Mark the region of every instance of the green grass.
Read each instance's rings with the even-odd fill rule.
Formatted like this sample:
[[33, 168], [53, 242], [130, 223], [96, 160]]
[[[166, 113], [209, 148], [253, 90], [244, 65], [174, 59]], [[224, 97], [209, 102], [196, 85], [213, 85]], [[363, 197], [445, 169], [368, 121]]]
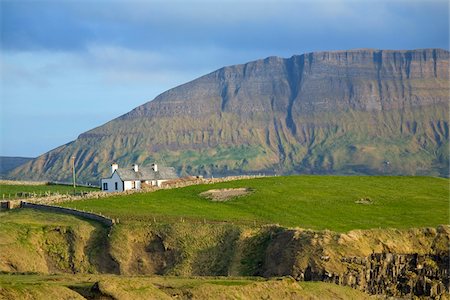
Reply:
[[[449, 223], [449, 179], [422, 177], [345, 176], [288, 176], [286, 177], [270, 177], [221, 183], [210, 185], [201, 185], [169, 190], [162, 190], [151, 193], [140, 193], [103, 199], [91, 199], [64, 203], [63, 206], [96, 212], [119, 219], [123, 222], [132, 221], [144, 221], [171, 222], [183, 220], [198, 221], [214, 221], [253, 224], [279, 224], [283, 226], [308, 228], [321, 230], [326, 229], [343, 232], [354, 229], [385, 228], [405, 228], [431, 226]], [[226, 202], [212, 202], [199, 196], [200, 193], [211, 189], [247, 187], [254, 189], [254, 193]], [[354, 202], [362, 198], [370, 198], [372, 204], [358, 204]]]
[[[74, 192], [73, 186], [67, 185], [54, 185], [50, 184], [42, 185], [18, 185], [0, 184], [0, 199], [9, 199], [24, 198], [32, 196], [37, 197], [52, 195], [57, 194], [73, 194]], [[89, 192], [99, 191], [99, 188], [89, 187], [76, 187], [75, 191], [76, 193]]]
[[144, 280], [149, 280], [150, 282], [163, 283], [176, 288], [185, 287], [194, 287], [206, 283], [227, 286], [237, 286], [249, 284], [255, 282], [266, 281], [267, 279], [260, 277], [242, 277], [198, 276], [191, 277], [169, 276], [131, 276], [104, 274], [53, 274], [49, 275], [43, 274], [14, 274], [10, 273], [2, 274], [0, 272], [0, 283], [6, 285], [29, 285], [43, 283], [62, 285], [85, 284], [90, 282], [94, 283], [96, 280], [108, 278], [117, 279], [123, 278], [127, 279]]
[[14, 271], [41, 272], [45, 273], [67, 271], [90, 272], [95, 269], [86, 256], [97, 258], [95, 252], [100, 245], [102, 235], [106, 235], [106, 230], [98, 222], [88, 222], [83, 219], [69, 215], [44, 212], [31, 209], [17, 209], [0, 212], [0, 270]]
[[14, 209], [0, 212], [0, 226], [3, 228], [9, 224], [13, 224], [15, 226], [32, 226], [37, 227], [65, 225], [66, 226], [78, 226], [82, 224], [88, 223], [94, 225], [99, 226], [97, 222], [89, 221], [73, 216], [65, 214], [60, 214], [47, 212], [31, 209]]
[[296, 282], [290, 278], [279, 278], [267, 279], [243, 277], [177, 277], [96, 275], [92, 274], [88, 275], [10, 275], [0, 274], [0, 298], [13, 299], [25, 298], [30, 299], [83, 299], [81, 295], [91, 299], [100, 299], [100, 295], [94, 293], [91, 289], [94, 283], [98, 281], [98, 285], [103, 292], [115, 299], [169, 299], [180, 298], [180, 295], [189, 295], [194, 299], [284, 299], [288, 297], [292, 299], [369, 299], [369, 296], [362, 292], [330, 283], [314, 282]]

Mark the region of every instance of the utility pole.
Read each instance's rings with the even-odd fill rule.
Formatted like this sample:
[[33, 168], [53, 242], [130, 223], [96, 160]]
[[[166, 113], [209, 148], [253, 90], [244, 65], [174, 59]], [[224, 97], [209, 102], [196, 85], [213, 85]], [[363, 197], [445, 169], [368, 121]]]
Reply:
[[76, 191], [76, 179], [75, 164], [75, 156], [72, 156], [72, 173], [73, 181], [74, 195]]
[[384, 171], [385, 175], [389, 172], [390, 162], [391, 161], [385, 160], [384, 163]]

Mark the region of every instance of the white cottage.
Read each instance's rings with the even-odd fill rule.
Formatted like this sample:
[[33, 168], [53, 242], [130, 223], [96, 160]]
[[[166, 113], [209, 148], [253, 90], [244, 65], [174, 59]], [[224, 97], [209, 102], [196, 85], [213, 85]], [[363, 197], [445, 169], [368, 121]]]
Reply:
[[137, 163], [128, 169], [119, 169], [118, 164], [114, 163], [111, 166], [111, 177], [101, 179], [101, 185], [102, 191], [109, 192], [120, 192], [128, 190], [137, 190], [141, 189], [141, 184], [144, 183], [154, 186], [161, 186], [162, 183], [168, 180], [178, 178], [175, 169], [171, 167], [160, 167], [156, 164], [152, 164], [151, 167], [138, 167]]

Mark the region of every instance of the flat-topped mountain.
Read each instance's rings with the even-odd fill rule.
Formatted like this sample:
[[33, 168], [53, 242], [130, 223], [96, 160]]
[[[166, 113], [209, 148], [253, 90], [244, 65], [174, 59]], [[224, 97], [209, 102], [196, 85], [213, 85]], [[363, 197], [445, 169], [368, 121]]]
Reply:
[[169, 90], [126, 114], [103, 125], [82, 134], [74, 141], [51, 151], [12, 171], [9, 176], [16, 178], [66, 180], [71, 177], [70, 158], [76, 155], [76, 166], [80, 180], [94, 182], [108, 173], [110, 162], [115, 161], [122, 165], [159, 163], [175, 167], [182, 174], [223, 175], [241, 173], [283, 173], [398, 174], [448, 175], [448, 162], [449, 51], [439, 49], [427, 49], [398, 51], [388, 50], [359, 49], [346, 51], [320, 52], [298, 55], [287, 58], [272, 57], [243, 64], [225, 67], [185, 84]]

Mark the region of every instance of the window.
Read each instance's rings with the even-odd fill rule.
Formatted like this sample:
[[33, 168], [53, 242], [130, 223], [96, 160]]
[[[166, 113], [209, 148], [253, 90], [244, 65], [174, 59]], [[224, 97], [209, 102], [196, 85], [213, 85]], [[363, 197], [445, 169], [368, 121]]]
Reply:
[[103, 183], [103, 190], [108, 190], [108, 183]]
[[115, 182], [115, 190], [118, 190], [118, 182]]
[[136, 187], [136, 182], [134, 181], [131, 182], [132, 188], [133, 189], [137, 188]]

